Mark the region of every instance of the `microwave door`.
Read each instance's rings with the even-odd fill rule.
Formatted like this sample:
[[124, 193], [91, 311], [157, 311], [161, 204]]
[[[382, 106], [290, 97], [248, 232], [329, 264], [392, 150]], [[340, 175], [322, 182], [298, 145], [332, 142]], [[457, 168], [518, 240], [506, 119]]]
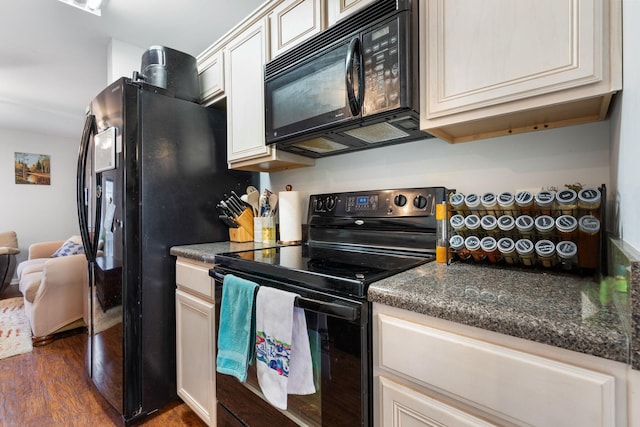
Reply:
[[359, 113], [353, 114], [345, 81], [346, 65], [351, 39], [347, 40], [319, 53], [299, 64], [288, 67], [265, 81], [266, 131], [266, 140], [268, 144], [317, 131], [351, 120], [359, 116]]

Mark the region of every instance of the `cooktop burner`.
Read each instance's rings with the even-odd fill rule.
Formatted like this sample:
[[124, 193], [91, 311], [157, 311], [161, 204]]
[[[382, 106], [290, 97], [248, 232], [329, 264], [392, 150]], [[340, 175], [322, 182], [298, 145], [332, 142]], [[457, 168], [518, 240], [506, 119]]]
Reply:
[[310, 287], [332, 293], [362, 297], [366, 296], [367, 287], [371, 283], [433, 260], [434, 256], [424, 254], [416, 255], [397, 253], [383, 253], [379, 251], [367, 251], [360, 249], [318, 247], [306, 244], [243, 251], [216, 255], [215, 262], [220, 268], [269, 277]]

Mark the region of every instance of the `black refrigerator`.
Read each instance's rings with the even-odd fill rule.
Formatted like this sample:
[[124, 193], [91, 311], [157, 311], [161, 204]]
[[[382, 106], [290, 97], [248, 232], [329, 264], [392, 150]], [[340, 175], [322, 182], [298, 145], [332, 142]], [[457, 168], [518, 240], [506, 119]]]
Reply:
[[88, 335], [86, 353], [87, 369], [97, 389], [122, 416], [125, 423], [129, 424], [177, 399], [176, 386], [175, 309], [175, 259], [170, 254], [171, 246], [228, 240], [228, 228], [217, 218], [216, 203], [232, 190], [243, 193], [248, 185], [256, 183], [257, 174], [228, 170], [226, 159], [226, 113], [175, 97], [163, 88], [122, 78], [105, 89], [90, 103], [78, 157], [77, 199], [79, 223], [89, 267], [89, 284], [85, 309]]

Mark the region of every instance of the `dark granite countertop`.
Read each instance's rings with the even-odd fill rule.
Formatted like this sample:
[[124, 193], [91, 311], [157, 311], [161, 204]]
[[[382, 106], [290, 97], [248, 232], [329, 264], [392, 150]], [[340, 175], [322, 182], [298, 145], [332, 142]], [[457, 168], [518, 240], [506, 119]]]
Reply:
[[517, 270], [461, 263], [446, 265], [432, 262], [375, 283], [369, 287], [368, 298], [371, 301], [475, 327], [626, 363], [629, 363], [629, 336], [620, 317], [617, 303], [626, 304], [627, 294], [618, 295], [615, 291], [603, 294], [608, 301], [601, 302], [600, 285], [589, 278], [536, 271]]
[[228, 242], [219, 242], [198, 244], [179, 246], [175, 246], [170, 249], [170, 254], [177, 257], [182, 257], [201, 262], [213, 264], [214, 260], [216, 254], [263, 248], [274, 246], [260, 243], [248, 242], [243, 243], [226, 241]]
[[[619, 308], [628, 302], [627, 294], [609, 293], [605, 302], [601, 302], [600, 285], [589, 278], [536, 271], [517, 270], [459, 263], [445, 265], [432, 262], [374, 283], [369, 287], [368, 300], [375, 302], [475, 327], [625, 363], [629, 363], [629, 331], [621, 320]], [[219, 242], [171, 247], [172, 255], [212, 264], [216, 254], [265, 247], [259, 243]]]

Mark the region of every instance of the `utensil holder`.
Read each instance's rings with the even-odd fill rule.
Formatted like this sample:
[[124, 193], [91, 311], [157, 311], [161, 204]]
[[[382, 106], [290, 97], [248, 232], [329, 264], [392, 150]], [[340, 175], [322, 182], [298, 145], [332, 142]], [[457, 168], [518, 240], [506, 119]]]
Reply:
[[230, 228], [229, 231], [230, 241], [235, 242], [250, 242], [254, 240], [253, 213], [251, 209], [245, 209], [242, 214], [235, 219], [235, 220], [239, 227], [237, 228]]

